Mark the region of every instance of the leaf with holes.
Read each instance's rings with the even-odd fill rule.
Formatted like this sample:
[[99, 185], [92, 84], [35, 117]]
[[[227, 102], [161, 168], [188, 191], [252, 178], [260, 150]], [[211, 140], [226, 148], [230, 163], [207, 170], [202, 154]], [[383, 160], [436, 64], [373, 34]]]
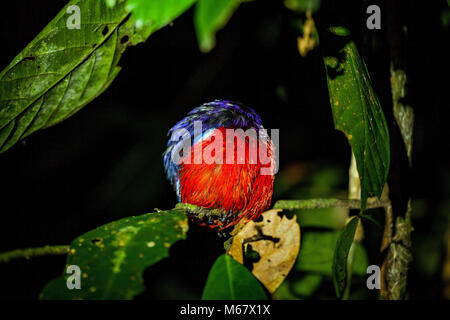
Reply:
[[[231, 246], [227, 252], [237, 261], [245, 265], [251, 265], [251, 272], [265, 287], [271, 294], [277, 289], [289, 273], [295, 262], [300, 249], [300, 228], [295, 215], [289, 218], [284, 214], [281, 213], [282, 209], [272, 209], [263, 213], [258, 222], [250, 221], [246, 223], [233, 238]], [[257, 257], [256, 261], [248, 261], [248, 255], [250, 252]]]
[[207, 300], [265, 300], [267, 297], [262, 286], [258, 281], [243, 265], [236, 261], [230, 256], [226, 254], [222, 254], [215, 262], [210, 272], [203, 292], [202, 299]]
[[359, 219], [358, 217], [353, 217], [347, 224], [344, 228], [338, 239], [336, 244], [335, 251], [333, 259], [333, 271], [332, 276], [335, 289], [337, 297], [340, 298], [342, 295], [347, 284], [348, 279], [347, 278], [348, 272], [347, 268], [350, 249], [353, 243], [354, 238], [356, 230], [358, 225]]
[[365, 210], [367, 197], [373, 195], [380, 197], [388, 175], [390, 156], [389, 134], [387, 124], [379, 101], [372, 87], [368, 71], [364, 62], [360, 56], [354, 42], [349, 39], [349, 32], [343, 28], [331, 28], [331, 34], [326, 35], [330, 40], [325, 42], [327, 47], [335, 47], [325, 54], [324, 61], [326, 66], [328, 86], [335, 127], [346, 135], [356, 159], [358, 171], [361, 183], [361, 190], [362, 210]]
[[224, 27], [236, 9], [243, 0], [199, 0], [195, 8], [194, 17], [194, 22], [199, 46], [202, 52], [209, 52], [215, 45], [215, 33]]
[[[149, 29], [137, 30], [128, 19], [128, 14], [122, 2], [111, 8], [106, 5], [104, 1], [92, 0], [71, 0], [38, 35], [0, 74], [0, 154], [10, 148], [19, 140], [40, 129], [47, 128], [68, 118], [102, 93], [112, 82], [120, 70], [118, 63], [122, 54], [128, 45], [134, 45], [145, 40], [150, 34]], [[69, 23], [77, 12], [76, 5], [79, 9], [80, 29], [75, 28]]]
[[169, 248], [176, 242], [185, 238], [188, 227], [187, 217], [184, 211], [179, 209], [146, 214], [140, 216], [124, 218], [110, 223], [88, 232], [79, 237], [72, 242], [67, 260], [67, 265], [78, 265], [81, 270], [81, 290], [69, 290], [66, 283], [69, 275], [65, 274], [49, 283], [41, 293], [40, 299], [131, 299], [144, 290], [142, 274], [146, 268], [169, 256]]

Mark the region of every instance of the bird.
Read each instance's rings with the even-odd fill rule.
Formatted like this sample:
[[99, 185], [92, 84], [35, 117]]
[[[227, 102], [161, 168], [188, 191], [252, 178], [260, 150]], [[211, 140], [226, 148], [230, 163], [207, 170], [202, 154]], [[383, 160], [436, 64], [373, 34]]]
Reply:
[[251, 108], [241, 103], [225, 100], [215, 100], [203, 104], [193, 109], [169, 130], [167, 135], [171, 137], [167, 143], [167, 147], [163, 154], [163, 160], [166, 176], [177, 194], [178, 202], [196, 205], [207, 210], [214, 209], [214, 213], [206, 216], [197, 214], [197, 220], [200, 225], [223, 230], [235, 225], [244, 218], [245, 223], [251, 220], [257, 220], [260, 216], [270, 205], [273, 194], [276, 162], [274, 145], [263, 126], [260, 116]]

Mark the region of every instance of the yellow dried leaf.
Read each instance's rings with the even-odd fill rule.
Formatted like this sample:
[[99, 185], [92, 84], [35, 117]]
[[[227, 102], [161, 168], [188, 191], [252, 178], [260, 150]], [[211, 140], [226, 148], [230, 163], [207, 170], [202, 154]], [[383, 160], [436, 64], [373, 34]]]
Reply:
[[240, 263], [244, 263], [244, 254], [250, 244], [253, 251], [257, 252], [260, 258], [257, 262], [253, 263], [252, 273], [267, 289], [271, 294], [276, 290], [286, 277], [293, 266], [299, 253], [300, 245], [300, 228], [295, 215], [290, 219], [284, 215], [280, 215], [281, 209], [274, 209], [262, 213], [262, 221], [255, 222], [250, 221], [244, 225], [239, 226], [239, 231], [234, 236], [232, 244], [227, 253]]

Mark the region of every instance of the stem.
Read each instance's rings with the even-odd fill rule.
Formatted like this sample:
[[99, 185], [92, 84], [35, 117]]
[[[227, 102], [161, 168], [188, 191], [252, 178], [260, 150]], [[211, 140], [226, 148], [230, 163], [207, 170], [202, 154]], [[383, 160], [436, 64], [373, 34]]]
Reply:
[[19, 249], [7, 252], [0, 253], [0, 263], [6, 263], [14, 259], [23, 258], [28, 259], [32, 257], [38, 256], [53, 255], [61, 255], [69, 253], [69, 245], [60, 245], [58, 246], [47, 246], [35, 248]]
[[[361, 221], [359, 221], [354, 237], [353, 242], [350, 248], [348, 255], [346, 268], [347, 270], [347, 276], [346, 283], [343, 294], [342, 300], [348, 300], [350, 295], [350, 291], [352, 279], [353, 262], [354, 260], [355, 244], [361, 242], [364, 236], [364, 232], [362, 226]], [[353, 152], [352, 152], [350, 165], [349, 170], [348, 198], [360, 201], [361, 199], [361, 187], [359, 174], [357, 168], [356, 159]], [[349, 210], [347, 210], [347, 220], [349, 217]]]
[[198, 218], [202, 218], [205, 216], [222, 216], [226, 214], [225, 210], [219, 209], [214, 209], [206, 208], [199, 206], [191, 204], [185, 203], [177, 203], [175, 208], [183, 209], [191, 213], [193, 213], [197, 214]]
[[[304, 209], [333, 208], [332, 207], [336, 208], [361, 209], [361, 201], [352, 199], [353, 200], [331, 199], [308, 199], [306, 200], [280, 200], [275, 203], [274, 209], [285, 209], [287, 210]], [[386, 207], [387, 203], [386, 201], [383, 201], [376, 198], [369, 198], [367, 201], [367, 209], [382, 208]]]

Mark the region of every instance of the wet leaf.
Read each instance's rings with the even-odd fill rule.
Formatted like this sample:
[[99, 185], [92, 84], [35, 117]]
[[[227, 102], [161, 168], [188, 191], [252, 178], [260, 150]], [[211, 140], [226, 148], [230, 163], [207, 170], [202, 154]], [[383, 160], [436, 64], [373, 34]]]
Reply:
[[223, 254], [217, 259], [212, 268], [209, 275], [203, 292], [202, 299], [207, 300], [263, 300], [268, 299], [263, 288], [256, 278], [241, 264], [236, 261], [230, 256], [226, 254]]
[[239, 262], [245, 264], [245, 256], [251, 249], [251, 253], [256, 255], [256, 261], [252, 263], [252, 272], [257, 279], [263, 284], [270, 293], [274, 292], [284, 280], [293, 266], [300, 250], [300, 228], [297, 222], [296, 215], [289, 219], [286, 215], [282, 215], [280, 209], [268, 210], [262, 214], [262, 220], [258, 222], [250, 221], [234, 236], [232, 244], [228, 252], [233, 257]]
[[202, 52], [209, 52], [215, 45], [215, 36], [216, 32], [223, 28], [239, 5], [244, 0], [199, 0], [195, 8], [194, 21], [199, 46]]
[[[187, 10], [194, 0], [147, 1], [133, 0], [127, 1], [71, 0], [39, 34], [0, 74], [0, 153], [4, 152], [20, 140], [38, 130], [52, 126], [71, 116], [106, 90], [120, 71], [118, 63], [122, 54], [127, 46], [136, 44], [146, 40], [151, 33], [167, 24]], [[78, 6], [80, 14], [80, 28], [68, 28], [68, 22], [74, 14], [73, 6]], [[135, 28], [135, 20], [129, 18], [129, 10], [133, 10], [133, 17], [141, 21], [152, 21], [148, 24], [138, 23], [139, 28]]]
[[[126, 47], [144, 41], [149, 35], [149, 29], [136, 30], [127, 19], [128, 14], [121, 3], [111, 8], [107, 7], [104, 1], [92, 0], [71, 0], [38, 35], [0, 74], [0, 152], [4, 152], [21, 139], [40, 129], [49, 127], [71, 116], [103, 92], [111, 83], [121, 69], [117, 64]], [[68, 8], [74, 5], [80, 7], [80, 29], [71, 29], [67, 27], [68, 20], [74, 13]]]
[[142, 273], [148, 267], [169, 256], [169, 248], [176, 242], [185, 238], [188, 227], [186, 213], [180, 209], [146, 214], [140, 216], [124, 218], [107, 224], [82, 235], [72, 242], [66, 264], [79, 266], [81, 270], [81, 289], [68, 290], [66, 280], [69, 275], [65, 274], [49, 283], [41, 293], [40, 299], [131, 299], [145, 289], [142, 282]]
[[362, 210], [365, 210], [367, 198], [371, 195], [380, 197], [388, 175], [390, 159], [389, 132], [382, 108], [372, 86], [368, 71], [364, 61], [360, 56], [354, 42], [350, 40], [348, 31], [344, 28], [333, 28], [331, 34], [325, 42], [328, 47], [332, 45], [340, 44], [339, 49], [328, 50], [324, 58], [327, 74], [327, 80], [335, 127], [346, 135], [356, 159], [357, 167], [361, 183], [361, 190]]
[[347, 277], [348, 271], [347, 269], [349, 253], [354, 239], [359, 220], [359, 218], [355, 217], [350, 220], [345, 227], [339, 237], [336, 244], [334, 256], [333, 261], [333, 274], [332, 272], [333, 282], [337, 296], [339, 299], [342, 295], [347, 283]]

